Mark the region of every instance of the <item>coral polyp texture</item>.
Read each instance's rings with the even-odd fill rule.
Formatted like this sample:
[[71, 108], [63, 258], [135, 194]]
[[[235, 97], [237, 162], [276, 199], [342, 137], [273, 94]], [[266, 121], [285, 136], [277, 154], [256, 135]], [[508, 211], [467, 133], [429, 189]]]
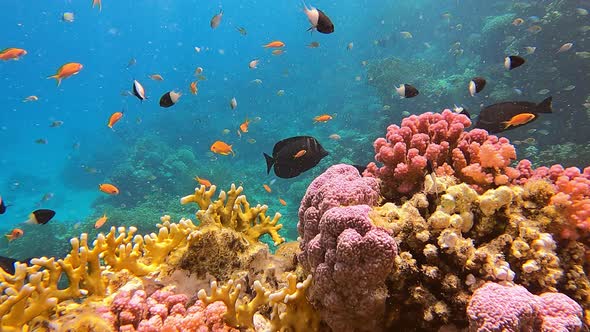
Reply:
[[306, 269], [314, 274], [314, 282], [310, 290], [310, 299], [320, 311], [324, 319], [333, 330], [375, 330], [384, 324], [386, 293], [385, 279], [392, 270], [398, 247], [389, 232], [372, 224], [369, 215], [372, 206], [377, 203], [378, 196], [376, 180], [371, 178], [362, 178], [356, 168], [348, 165], [337, 165], [330, 168], [311, 183], [299, 209], [299, 220], [298, 229], [303, 240], [299, 260]]
[[377, 177], [382, 181], [381, 194], [389, 199], [397, 199], [403, 196], [409, 197], [422, 188], [423, 180], [427, 170], [427, 162], [430, 161], [439, 174], [453, 175], [463, 182], [470, 184], [480, 192], [497, 186], [515, 182], [521, 175], [518, 169], [509, 166], [516, 158], [516, 151], [507, 139], [488, 134], [485, 130], [477, 129], [465, 131], [472, 124], [467, 116], [445, 110], [441, 113], [425, 113], [417, 116], [413, 115], [402, 120], [401, 126], [389, 125], [385, 138], [379, 138], [374, 142], [375, 160], [382, 165], [371, 163], [367, 166], [366, 175]]
[[524, 287], [512, 284], [502, 284], [487, 282], [474, 292], [467, 308], [471, 331], [540, 331], [544, 332], [557, 331], [580, 331], [583, 326], [583, 311], [580, 305], [562, 293], [544, 293], [539, 296], [533, 295]]

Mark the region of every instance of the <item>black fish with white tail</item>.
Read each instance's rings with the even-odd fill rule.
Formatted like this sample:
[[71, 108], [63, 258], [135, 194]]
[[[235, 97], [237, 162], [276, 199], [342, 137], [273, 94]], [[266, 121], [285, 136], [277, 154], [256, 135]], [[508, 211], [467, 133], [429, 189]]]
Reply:
[[[314, 137], [306, 136], [297, 136], [282, 140], [276, 143], [273, 148], [272, 157], [263, 152], [266, 161], [268, 174], [274, 165], [274, 171], [277, 176], [281, 178], [293, 178], [310, 169], [317, 165], [321, 160], [329, 154]], [[301, 151], [306, 151], [302, 155]]]
[[472, 97], [483, 90], [487, 82], [486, 82], [485, 78], [481, 77], [475, 77], [469, 82], [469, 86], [468, 88], [469, 92]]
[[310, 22], [311, 26], [308, 30], [316, 30], [321, 33], [329, 34], [334, 32], [334, 25], [331, 21], [329, 17], [322, 11], [310, 6], [309, 9], [303, 1], [304, 12], [308, 18], [309, 22]]
[[29, 215], [29, 219], [25, 222], [27, 223], [32, 224], [45, 224], [48, 222], [55, 216], [56, 212], [52, 210], [46, 209], [39, 209], [34, 211]]
[[419, 95], [419, 93], [418, 89], [413, 86], [409, 84], [402, 84], [398, 87], [396, 87], [396, 91], [401, 98], [412, 98], [418, 95]]
[[537, 104], [533, 102], [521, 101], [513, 101], [498, 103], [485, 107], [480, 113], [475, 127], [487, 130], [490, 134], [498, 133], [509, 129], [516, 128], [519, 126], [506, 126], [506, 123], [510, 122], [517, 115], [526, 113], [536, 115], [531, 121], [527, 121], [527, 123], [537, 119], [539, 113], [552, 113], [552, 97], [549, 97]]
[[504, 66], [507, 70], [511, 70], [521, 66], [522, 65], [526, 62], [525, 59], [519, 56], [509, 56], [507, 57], [506, 57], [504, 62]]
[[161, 107], [166, 108], [170, 107], [176, 104], [181, 96], [181, 92], [169, 91], [162, 95], [160, 99], [159, 104]]

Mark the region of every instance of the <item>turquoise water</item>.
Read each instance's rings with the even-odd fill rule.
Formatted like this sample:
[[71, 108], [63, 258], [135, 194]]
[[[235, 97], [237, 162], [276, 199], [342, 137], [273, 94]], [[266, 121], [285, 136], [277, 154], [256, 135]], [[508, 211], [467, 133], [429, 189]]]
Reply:
[[[325, 1], [308, 3], [325, 11], [336, 25], [334, 34], [307, 33], [309, 24], [299, 1], [213, 2], [191, 1], [104, 1], [102, 11], [91, 7], [91, 1], [29, 1], [5, 2], [0, 5], [1, 48], [16, 47], [26, 49], [28, 54], [18, 61], [0, 62], [2, 109], [0, 113], [0, 194], [9, 207], [0, 218], [0, 233], [18, 227], [37, 206], [57, 210], [57, 216], [47, 225], [38, 227], [24, 226], [25, 237], [10, 243], [0, 239], [0, 254], [18, 258], [42, 255], [63, 255], [67, 243], [55, 244], [81, 232], [94, 232], [94, 221], [104, 213], [111, 217], [102, 230], [114, 225], [135, 225], [149, 232], [162, 214], [169, 213], [176, 217], [191, 216], [195, 207], [180, 207], [178, 199], [194, 190], [194, 176], [204, 177], [225, 190], [231, 183], [242, 184], [251, 203], [269, 204], [271, 212], [281, 211], [288, 239], [296, 239], [296, 210], [309, 182], [331, 164], [342, 162], [366, 165], [373, 158], [372, 140], [384, 134], [387, 124], [399, 122], [404, 116], [461, 105], [477, 115], [480, 106], [507, 100], [540, 101], [548, 95], [554, 96], [554, 113], [520, 129], [500, 134], [518, 142], [518, 154], [540, 164], [587, 165], [590, 160], [588, 142], [587, 81], [590, 60], [576, 53], [590, 50], [583, 27], [590, 25], [590, 16], [579, 14], [576, 8], [590, 8], [588, 1], [495, 1], [489, 4], [471, 1]], [[294, 135], [314, 135], [330, 153], [316, 168], [294, 179], [277, 179], [272, 173], [268, 176], [262, 152], [270, 153], [275, 142]], [[527, 56], [527, 65], [508, 73], [502, 66], [504, 56], [523, 52], [523, 46], [536, 46], [536, 53]], [[79, 74], [64, 80], [60, 87], [46, 78], [67, 62], [80, 62], [85, 66]], [[489, 78], [487, 90], [472, 99], [466, 90], [469, 79], [479, 75]], [[419, 98], [399, 100], [393, 86], [413, 82], [421, 91]], [[172, 89], [184, 94], [175, 106], [165, 109], [158, 105], [159, 96]], [[208, 148], [218, 139], [233, 145], [236, 156], [213, 155]], [[142, 102], [121, 92], [129, 91], [135, 78], [144, 85], [148, 99]], [[197, 96], [188, 92], [196, 67], [202, 67], [206, 79], [200, 82]], [[286, 43], [283, 55], [273, 55], [261, 45], [277, 39]], [[98, 183], [116, 183], [122, 194], [110, 197], [98, 191]], [[124, 118], [111, 129], [106, 126], [110, 114], [124, 109]], [[221, 8], [224, 16], [219, 27], [213, 31], [208, 23]], [[240, 138], [235, 131], [245, 119], [256, 119]], [[385, 60], [398, 57], [399, 65], [385, 76]], [[330, 113], [334, 118], [327, 123], [313, 124], [314, 116]], [[574, 42], [573, 49], [556, 55], [556, 50], [566, 42]], [[63, 12], [74, 12], [74, 23], [61, 20]], [[517, 16], [526, 20], [522, 27], [510, 24]], [[526, 30], [533, 24], [543, 27], [536, 35]], [[247, 64], [254, 59], [261, 59], [257, 69], [250, 69]], [[39, 101], [23, 103], [24, 97], [38, 95]], [[164, 81], [150, 80], [151, 73], [163, 75]], [[239, 104], [234, 111], [228, 105], [233, 96]], [[273, 181], [271, 194], [261, 187]], [[55, 120], [64, 121], [61, 127], [49, 127]], [[46, 193], [53, 193], [52, 199], [40, 202]], [[247, 35], [239, 34], [237, 27], [245, 27]], [[313, 41], [321, 43], [318, 48], [307, 47]], [[37, 139], [46, 139], [48, 144], [36, 144]], [[402, 32], [410, 32], [413, 38], [404, 38]], [[340, 140], [328, 138], [338, 133]], [[281, 206], [279, 197], [288, 203]]]

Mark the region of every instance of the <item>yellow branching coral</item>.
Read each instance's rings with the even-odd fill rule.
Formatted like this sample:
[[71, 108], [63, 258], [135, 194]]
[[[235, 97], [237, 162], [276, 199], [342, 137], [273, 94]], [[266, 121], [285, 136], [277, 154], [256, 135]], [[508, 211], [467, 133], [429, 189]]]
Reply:
[[[188, 236], [196, 227], [191, 221], [182, 219], [178, 225], [166, 221], [160, 225], [159, 233], [144, 236], [134, 235], [137, 228], [113, 227], [107, 235], [99, 234], [91, 247], [88, 243], [88, 235], [84, 234], [70, 241], [73, 250], [63, 259], [47, 258], [32, 259], [31, 266], [18, 263], [13, 276], [0, 268], [0, 331], [19, 331], [32, 319], [39, 316], [49, 317], [59, 302], [89, 296], [105, 296], [108, 281], [103, 272], [127, 269], [135, 276], [142, 276], [160, 269], [168, 254], [177, 247], [186, 245]], [[60, 289], [58, 284], [61, 278], [68, 278], [68, 287]]]
[[276, 246], [285, 241], [277, 232], [283, 227], [278, 222], [281, 216], [280, 212], [275, 214], [273, 218], [266, 215], [269, 206], [259, 204], [252, 208], [244, 195], [241, 195], [244, 189], [233, 184], [228, 192], [221, 191], [216, 201], [211, 200], [216, 190], [215, 184], [206, 190], [205, 186], [201, 186], [195, 190], [195, 193], [184, 197], [180, 200], [182, 204], [187, 204], [192, 202], [198, 204], [200, 208], [196, 215], [201, 222], [200, 226], [215, 225], [232, 229], [243, 234], [244, 238], [251, 243], [257, 242], [262, 235], [266, 234], [270, 235]]
[[245, 328], [254, 328], [254, 315], [264, 306], [268, 305], [272, 308], [271, 317], [271, 326], [273, 331], [318, 331], [320, 319], [307, 299], [305, 293], [311, 282], [311, 274], [305, 281], [298, 283], [296, 274], [288, 273], [287, 278], [287, 285], [273, 293], [265, 289], [257, 279], [253, 284], [254, 297], [244, 296], [240, 299], [242, 288], [241, 284], [230, 280], [220, 288], [215, 280], [211, 282], [211, 296], [204, 290], [198, 291], [198, 299], [207, 304], [222, 300], [228, 309], [224, 317], [226, 322], [234, 327]]
[[283, 288], [269, 295], [270, 303], [272, 307], [271, 320], [271, 326], [273, 331], [319, 331], [320, 320], [319, 316], [307, 299], [305, 294], [307, 289], [311, 283], [312, 279], [310, 274], [303, 282], [297, 283], [297, 276], [291, 273], [286, 276], [288, 284]]

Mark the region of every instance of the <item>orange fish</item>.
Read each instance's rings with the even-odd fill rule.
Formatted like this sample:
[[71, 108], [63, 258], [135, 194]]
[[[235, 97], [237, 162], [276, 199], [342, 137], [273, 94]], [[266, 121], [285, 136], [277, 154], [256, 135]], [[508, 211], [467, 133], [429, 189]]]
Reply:
[[270, 187], [266, 184], [263, 184], [263, 188], [269, 193], [273, 192], [272, 191]]
[[326, 122], [332, 119], [333, 117], [327, 114], [322, 114], [324, 115], [321, 115], [314, 117], [314, 123], [317, 122]]
[[195, 81], [193, 82], [191, 82], [190, 86], [190, 90], [193, 95], [196, 95], [198, 91], [197, 86], [197, 82]]
[[17, 48], [7, 48], [1, 51], [0, 52], [0, 60], [5, 60], [3, 61], [12, 60], [19, 60], [21, 56], [27, 55], [27, 51], [23, 49]]
[[247, 119], [245, 119], [245, 120], [239, 127], [242, 132], [247, 133], [248, 131], [249, 124], [251, 121]]
[[274, 50], [271, 52], [273, 56], [274, 55], [282, 55], [284, 52], [285, 51], [281, 49], [277, 49], [275, 50]]
[[123, 117], [123, 112], [116, 112], [111, 115], [108, 123], [108, 127], [111, 128]]
[[235, 154], [233, 150], [232, 149], [232, 145], [228, 145], [228, 144], [222, 141], [216, 141], [211, 145], [210, 149], [212, 152], [223, 155], [229, 155], [230, 153], [235, 156]]
[[303, 149], [299, 151], [292, 157], [295, 159], [301, 157], [306, 154], [306, 151], [307, 150]]
[[72, 63], [67, 63], [60, 67], [55, 75], [54, 75], [47, 77], [48, 79], [55, 78], [57, 81], [57, 86], [59, 87], [61, 83], [62, 79], [64, 79], [70, 77], [70, 76], [78, 74], [79, 72], [83, 67], [83, 65], [79, 63], [71, 62]]
[[105, 213], [103, 216], [98, 219], [95, 223], [94, 227], [97, 229], [103, 226], [106, 222], [108, 218]]
[[278, 48], [283, 47], [286, 45], [281, 41], [273, 41], [265, 45], [263, 45], [263, 47], [268, 48]]
[[536, 118], [536, 115], [532, 113], [523, 113], [513, 116], [509, 121], [505, 121], [501, 123], [504, 124], [504, 129], [506, 129], [510, 127], [511, 126], [516, 126], [523, 125], [531, 121]]
[[286, 201], [281, 198], [279, 198], [280, 205], [281, 203], [284, 207], [285, 206], [287, 205]]
[[119, 189], [115, 186], [111, 184], [106, 183], [104, 184], [99, 184], [99, 190], [110, 195], [118, 195], [119, 193]]
[[202, 178], [200, 178], [197, 176], [193, 179], [196, 181], [200, 184], [205, 186], [206, 187], [210, 187], [212, 185], [210, 181], [206, 179]]
[[24, 234], [23, 230], [18, 228], [14, 228], [10, 233], [5, 235], [5, 236], [8, 240], [10, 242], [23, 236]]
[[92, 5], [93, 9], [97, 4], [100, 12], [102, 9], [102, 5], [101, 1], [103, 0], [93, 0]]

